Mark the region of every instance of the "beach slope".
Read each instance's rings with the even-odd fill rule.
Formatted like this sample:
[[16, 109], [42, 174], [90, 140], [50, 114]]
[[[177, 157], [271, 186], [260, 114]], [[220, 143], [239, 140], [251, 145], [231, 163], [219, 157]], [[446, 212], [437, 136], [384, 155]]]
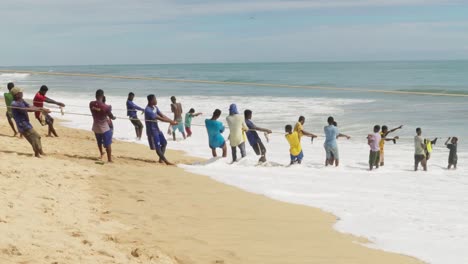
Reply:
[[[114, 163], [102, 165], [96, 163], [97, 150], [92, 132], [58, 127], [59, 138], [42, 138], [44, 151], [49, 155], [41, 159], [33, 158], [31, 148], [26, 140], [12, 137], [4, 119], [0, 125], [0, 228], [0, 263], [233, 263], [267, 263], [271, 264], [332, 263], [421, 263], [413, 258], [371, 249], [361, 245], [365, 240], [337, 232], [332, 228], [337, 218], [318, 209], [279, 202], [213, 181], [207, 177], [191, 174], [177, 167], [167, 167], [156, 163], [156, 153], [141, 145], [123, 142], [113, 143]], [[178, 163], [192, 163], [194, 159], [175, 151], [170, 151], [168, 158]], [[45, 135], [46, 130], [33, 122], [40, 135]]]

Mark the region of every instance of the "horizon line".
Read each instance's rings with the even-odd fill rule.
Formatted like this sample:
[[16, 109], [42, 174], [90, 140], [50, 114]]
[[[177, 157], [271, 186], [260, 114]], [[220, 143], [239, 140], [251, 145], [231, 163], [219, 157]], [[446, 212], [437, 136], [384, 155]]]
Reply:
[[390, 60], [338, 60], [334, 61], [330, 60], [304, 61], [274, 61], [268, 62], [264, 61], [238, 62], [192, 62], [170, 63], [131, 63], [101, 64], [63, 64], [41, 65], [20, 65], [14, 66], [8, 65], [4, 66], [3, 64], [0, 68], [21, 67], [59, 67], [70, 66], [74, 67], [83, 66], [125, 66], [162, 65], [160, 66], [168, 65], [188, 65], [229, 64], [290, 64], [313, 63], [372, 63], [370, 62], [379, 63], [404, 62], [457, 62], [468, 61], [468, 59], [430, 59], [424, 60], [418, 59], [394, 60], [388, 59]]

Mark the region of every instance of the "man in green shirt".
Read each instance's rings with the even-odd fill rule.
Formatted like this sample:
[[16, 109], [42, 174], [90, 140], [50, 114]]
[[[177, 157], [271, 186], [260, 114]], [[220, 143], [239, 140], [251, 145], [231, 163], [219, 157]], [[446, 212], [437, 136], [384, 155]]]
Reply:
[[7, 84], [7, 87], [9, 91], [10, 92], [4, 93], [4, 97], [5, 103], [7, 107], [6, 116], [9, 123], [14, 133], [14, 137], [18, 134], [15, 128], [13, 121], [12, 109], [10, 108], [11, 104], [14, 100], [14, 98], [10, 91], [14, 88], [14, 83], [11, 82]]
[[186, 112], [185, 119], [185, 130], [187, 134], [187, 137], [190, 137], [192, 135], [191, 126], [192, 118], [200, 115], [203, 113], [195, 113], [195, 112], [194, 108], [191, 108], [187, 114]]

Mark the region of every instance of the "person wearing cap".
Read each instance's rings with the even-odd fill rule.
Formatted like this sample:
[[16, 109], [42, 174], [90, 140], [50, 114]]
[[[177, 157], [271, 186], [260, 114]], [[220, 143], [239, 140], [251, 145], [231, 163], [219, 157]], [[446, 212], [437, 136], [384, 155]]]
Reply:
[[[42, 108], [44, 106], [44, 102], [57, 105], [61, 107], [65, 107], [65, 104], [55, 101], [54, 100], [47, 97], [46, 98], [47, 91], [48, 93], [48, 88], [46, 85], [42, 85], [39, 90], [36, 94], [33, 100], [33, 104], [34, 106]], [[53, 134], [55, 137], [59, 137], [55, 130], [54, 125], [53, 127], [54, 120], [48, 113], [40, 111], [36, 111], [35, 114], [36, 119], [39, 121], [42, 126], [48, 125], [48, 137], [52, 137]]]
[[35, 157], [40, 158], [44, 153], [42, 149], [41, 141], [41, 137], [33, 128], [30, 122], [28, 112], [42, 111], [48, 113], [51, 111], [47, 109], [31, 106], [23, 100], [23, 90], [18, 87], [14, 87], [10, 91], [14, 98], [14, 100], [11, 104], [12, 114], [17, 126], [19, 132], [26, 138], [33, 148], [34, 153]]
[[245, 143], [245, 131], [248, 131], [248, 128], [245, 122], [244, 116], [239, 114], [236, 104], [231, 104], [229, 108], [229, 116], [226, 118], [228, 125], [230, 131], [229, 138], [230, 143], [232, 152], [233, 162], [237, 162], [237, 148], [239, 148], [241, 153], [242, 158], [246, 156]]
[[13, 121], [12, 109], [10, 108], [11, 104], [14, 100], [14, 96], [11, 93], [11, 91], [14, 87], [14, 83], [11, 82], [7, 84], [8, 92], [6, 93], [4, 93], [4, 98], [7, 109], [6, 114], [6, 116], [10, 126], [12, 129], [14, 133], [13, 137], [15, 137], [18, 133], [16, 129], [15, 128]]
[[112, 151], [111, 147], [112, 141], [112, 132], [109, 126], [108, 119], [109, 117], [114, 120], [116, 120], [111, 111], [111, 107], [107, 105], [103, 102], [104, 94], [104, 90], [98, 89], [95, 95], [96, 100], [89, 103], [89, 107], [93, 118], [93, 123], [92, 130], [95, 134], [101, 160], [104, 156], [103, 145], [106, 150], [108, 162], [112, 162]]

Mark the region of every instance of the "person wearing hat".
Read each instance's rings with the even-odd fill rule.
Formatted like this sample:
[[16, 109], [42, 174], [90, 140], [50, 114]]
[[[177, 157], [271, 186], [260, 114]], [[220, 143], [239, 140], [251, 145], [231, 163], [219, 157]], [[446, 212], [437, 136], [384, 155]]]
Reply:
[[[42, 108], [44, 104], [44, 102], [57, 105], [61, 107], [65, 107], [65, 104], [53, 100], [47, 97], [46, 95], [48, 91], [48, 87], [46, 85], [42, 85], [39, 90], [36, 94], [33, 100], [33, 104], [34, 106]], [[54, 119], [47, 113], [40, 111], [36, 111], [35, 114], [36, 119], [39, 121], [42, 126], [48, 125], [48, 137], [52, 137], [53, 134], [55, 137], [59, 137], [58, 136], [53, 125], [54, 121]]]
[[14, 87], [10, 91], [14, 98], [14, 100], [11, 104], [12, 114], [17, 126], [19, 132], [26, 138], [33, 148], [34, 153], [35, 157], [40, 158], [44, 153], [42, 149], [41, 141], [41, 137], [33, 128], [30, 122], [28, 112], [43, 111], [41, 112], [50, 113], [49, 109], [31, 106], [23, 100], [23, 90], [18, 87]]
[[11, 104], [14, 100], [14, 98], [12, 94], [11, 95], [11, 91], [14, 87], [14, 83], [11, 82], [7, 84], [8, 92], [6, 93], [4, 93], [4, 97], [5, 103], [7, 107], [6, 116], [10, 126], [12, 129], [14, 133], [13, 137], [15, 137], [18, 133], [15, 128], [13, 121], [12, 109], [10, 108]]
[[232, 152], [233, 162], [237, 162], [237, 148], [239, 148], [241, 153], [242, 158], [246, 156], [245, 143], [245, 131], [248, 131], [248, 128], [245, 122], [244, 116], [239, 114], [236, 104], [231, 104], [229, 108], [229, 116], [226, 118], [230, 132], [229, 139], [231, 147]]

